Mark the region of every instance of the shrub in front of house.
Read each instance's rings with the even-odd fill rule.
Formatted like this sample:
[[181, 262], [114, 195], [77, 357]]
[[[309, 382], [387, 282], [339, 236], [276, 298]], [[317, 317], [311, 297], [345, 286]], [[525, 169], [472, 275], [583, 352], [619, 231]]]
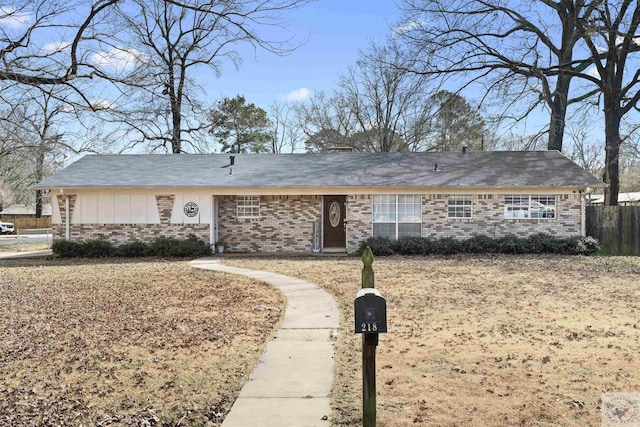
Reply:
[[171, 247], [170, 256], [173, 257], [191, 257], [208, 256], [212, 254], [211, 247], [205, 242], [194, 235], [189, 235], [185, 240], [177, 240], [175, 244]]
[[212, 255], [211, 249], [208, 244], [194, 235], [190, 235], [185, 239], [180, 240], [175, 238], [162, 236], [155, 239], [149, 244], [139, 241], [131, 242], [115, 246], [104, 238], [88, 240], [83, 242], [67, 241], [57, 241], [52, 244], [52, 251], [55, 256], [63, 258], [81, 257], [90, 258], [117, 257], [143, 257], [147, 256], [168, 257], [196, 257]]
[[572, 239], [568, 239], [567, 244], [567, 251], [572, 254], [579, 255], [590, 255], [600, 250], [601, 247], [597, 239], [590, 236], [584, 237], [577, 237]]
[[152, 256], [167, 257], [171, 257], [173, 252], [176, 250], [172, 249], [178, 244], [178, 240], [172, 237], [159, 236], [152, 241], [149, 246], [150, 251], [149, 252]]
[[433, 252], [434, 243], [431, 239], [419, 237], [402, 237], [395, 242], [391, 242], [392, 248], [395, 253], [406, 255], [426, 255]]
[[528, 243], [526, 238], [521, 238], [512, 234], [510, 234], [496, 239], [495, 243], [496, 249], [495, 248], [496, 253], [513, 254], [525, 254], [529, 253], [528, 248]]
[[143, 257], [150, 256], [151, 252], [150, 246], [148, 243], [140, 241], [135, 241], [122, 244], [116, 247], [114, 251], [113, 256], [118, 257], [128, 258]]
[[598, 241], [592, 237], [555, 238], [545, 233], [539, 233], [526, 238], [522, 238], [512, 234], [495, 239], [485, 235], [477, 235], [465, 240], [457, 240], [450, 237], [435, 239], [419, 237], [406, 237], [393, 241], [385, 237], [377, 237], [366, 240], [360, 245], [359, 254], [363, 251], [366, 246], [370, 247], [374, 255], [378, 256], [401, 255], [445, 255], [463, 253], [472, 253], [476, 254], [489, 253], [520, 254], [540, 254], [545, 253], [587, 255], [592, 254], [600, 249]]
[[433, 246], [433, 254], [440, 255], [448, 255], [460, 253], [463, 251], [463, 241], [457, 240], [451, 237], [444, 237], [437, 240]]
[[52, 250], [53, 254], [61, 258], [66, 258], [83, 257], [83, 247], [82, 242], [70, 241], [64, 240], [59, 241], [54, 241], [52, 244]]
[[90, 258], [104, 258], [112, 256], [115, 249], [114, 245], [110, 242], [102, 238], [96, 239], [88, 240], [82, 243], [83, 257]]
[[396, 241], [393, 241], [386, 237], [372, 237], [362, 242], [359, 248], [360, 255], [368, 245], [371, 249], [373, 254], [377, 256], [389, 256], [395, 254], [395, 249]]
[[462, 253], [496, 253], [496, 240], [485, 235], [475, 235], [470, 238], [462, 241], [461, 243]]

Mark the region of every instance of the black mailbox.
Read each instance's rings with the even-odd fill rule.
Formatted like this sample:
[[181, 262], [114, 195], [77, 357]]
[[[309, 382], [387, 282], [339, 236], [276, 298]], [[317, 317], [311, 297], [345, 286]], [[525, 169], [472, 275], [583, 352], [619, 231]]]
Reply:
[[363, 288], [358, 291], [354, 302], [355, 320], [355, 333], [374, 334], [387, 332], [386, 309], [386, 301], [376, 289], [372, 288]]

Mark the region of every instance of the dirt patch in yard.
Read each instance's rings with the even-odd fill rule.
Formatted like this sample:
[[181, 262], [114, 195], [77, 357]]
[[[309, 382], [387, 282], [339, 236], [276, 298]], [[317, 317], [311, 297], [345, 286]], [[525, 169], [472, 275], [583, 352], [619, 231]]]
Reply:
[[[600, 395], [605, 392], [640, 392], [640, 260], [636, 258], [538, 257], [459, 257], [440, 258], [377, 258], [373, 265], [376, 277], [376, 286], [387, 300], [389, 332], [381, 336], [377, 354], [378, 427], [435, 425], [440, 426], [601, 426]], [[333, 425], [341, 426], [356, 425], [361, 422], [361, 338], [353, 333], [353, 300], [359, 287], [362, 262], [357, 258], [334, 259], [228, 259], [225, 263], [249, 268], [273, 271], [305, 279], [322, 286], [337, 298], [342, 312], [342, 332], [337, 344], [338, 354], [333, 399], [334, 410]]]
[[112, 261], [70, 262], [21, 260], [0, 262], [0, 425], [87, 425], [110, 426], [149, 425], [219, 425], [226, 415], [282, 316], [285, 303], [284, 296], [271, 287], [251, 279], [192, 268], [184, 262], [152, 261]]

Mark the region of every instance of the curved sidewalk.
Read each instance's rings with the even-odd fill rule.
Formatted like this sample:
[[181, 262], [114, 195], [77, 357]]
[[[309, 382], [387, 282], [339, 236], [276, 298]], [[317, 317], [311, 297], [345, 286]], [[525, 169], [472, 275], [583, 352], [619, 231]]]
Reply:
[[246, 276], [268, 283], [282, 291], [288, 300], [283, 322], [273, 341], [269, 342], [257, 365], [223, 423], [223, 427], [304, 427], [329, 426], [331, 415], [329, 395], [333, 384], [335, 351], [332, 336], [340, 326], [338, 306], [332, 296], [314, 284], [302, 280], [279, 274], [221, 265], [215, 258], [203, 258], [190, 262], [193, 267]]

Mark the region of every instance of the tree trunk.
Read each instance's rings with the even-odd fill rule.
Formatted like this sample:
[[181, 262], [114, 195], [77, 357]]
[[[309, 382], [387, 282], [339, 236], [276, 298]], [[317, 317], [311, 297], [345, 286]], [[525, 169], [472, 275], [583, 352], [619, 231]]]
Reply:
[[548, 150], [553, 150], [562, 151], [563, 145], [563, 139], [565, 127], [565, 122], [567, 111], [567, 102], [571, 77], [568, 75], [560, 74], [557, 81], [555, 94], [552, 99], [550, 121], [549, 131]]
[[606, 138], [605, 145], [606, 154], [605, 159], [605, 165], [604, 180], [609, 186], [605, 191], [604, 205], [608, 206], [616, 206], [618, 203], [619, 181], [619, 157], [622, 140], [620, 134], [620, 124], [621, 120], [619, 108], [613, 102], [605, 100], [604, 106], [605, 122], [605, 134]]
[[172, 102], [172, 142], [172, 154], [179, 154], [182, 152], [181, 143], [181, 122], [180, 107], [176, 105], [176, 103]]
[[[39, 148], [37, 153], [36, 162], [36, 172], [35, 181], [38, 182], [42, 181], [44, 173], [43, 174], [45, 157], [44, 153], [45, 149], [44, 142]], [[35, 190], [35, 218], [42, 218], [42, 210], [43, 206], [42, 199], [42, 190]]]

